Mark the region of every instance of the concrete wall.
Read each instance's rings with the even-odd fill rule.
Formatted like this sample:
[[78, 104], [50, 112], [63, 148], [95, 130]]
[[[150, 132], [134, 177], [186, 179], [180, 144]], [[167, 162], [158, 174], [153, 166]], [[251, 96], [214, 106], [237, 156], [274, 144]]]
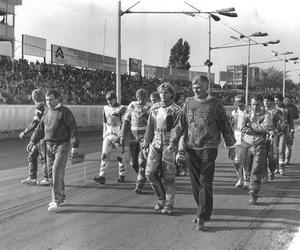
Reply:
[[[35, 105], [0, 105], [0, 138], [16, 137], [20, 131], [24, 130], [28, 124], [32, 121], [34, 115]], [[69, 105], [71, 106], [66, 106], [72, 111], [75, 118], [80, 131], [87, 130], [98, 130], [102, 129], [103, 117], [103, 106], [73, 105]]]

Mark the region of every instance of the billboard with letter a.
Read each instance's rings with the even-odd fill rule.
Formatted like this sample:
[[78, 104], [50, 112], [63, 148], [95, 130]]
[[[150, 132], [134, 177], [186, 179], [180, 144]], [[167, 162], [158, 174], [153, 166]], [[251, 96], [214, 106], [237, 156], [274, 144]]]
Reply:
[[22, 51], [23, 55], [27, 55], [41, 57], [45, 58], [46, 56], [46, 39], [38, 37], [22, 34]]
[[[115, 72], [116, 70], [116, 58], [97, 54], [66, 47], [52, 44], [51, 47], [51, 62], [54, 63], [81, 67], [101, 70]], [[121, 62], [121, 74], [127, 73], [127, 64], [126, 60], [122, 59]]]
[[142, 70], [142, 60], [133, 58], [129, 58], [129, 72], [136, 72], [140, 74], [141, 74]]

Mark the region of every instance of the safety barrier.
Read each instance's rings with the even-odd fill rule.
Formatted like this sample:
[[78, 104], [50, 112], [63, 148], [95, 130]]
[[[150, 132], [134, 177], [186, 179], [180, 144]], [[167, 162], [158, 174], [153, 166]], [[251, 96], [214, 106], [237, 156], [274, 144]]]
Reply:
[[[0, 138], [16, 137], [19, 132], [25, 129], [32, 120], [34, 115], [35, 105], [0, 105]], [[72, 111], [77, 123], [77, 125], [81, 131], [86, 130], [101, 130], [103, 122], [103, 106], [93, 105], [66, 105]]]
[[[29, 123], [31, 122], [34, 115], [35, 105], [0, 105], [0, 138], [7, 138], [16, 137], [20, 131], [24, 130]], [[103, 120], [103, 106], [93, 105], [66, 105], [73, 113], [80, 131], [102, 130]], [[231, 106], [226, 106], [226, 110], [229, 115], [234, 108]], [[294, 123], [297, 124], [300, 122], [300, 118]], [[300, 104], [296, 107], [300, 110]]]

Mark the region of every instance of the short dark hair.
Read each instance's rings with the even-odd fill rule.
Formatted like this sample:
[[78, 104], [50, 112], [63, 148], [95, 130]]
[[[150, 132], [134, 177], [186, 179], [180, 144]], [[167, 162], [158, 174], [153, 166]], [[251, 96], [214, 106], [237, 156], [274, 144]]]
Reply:
[[196, 84], [200, 82], [207, 82], [208, 84], [209, 81], [207, 76], [203, 75], [198, 75], [200, 76], [195, 77], [192, 82], [192, 86], [194, 84]]
[[253, 98], [254, 100], [263, 102], [263, 98], [261, 94], [255, 94], [252, 96], [252, 100]]
[[268, 101], [274, 102], [274, 97], [271, 95], [266, 95], [265, 94], [264, 99], [270, 100]]
[[49, 89], [48, 91], [47, 89], [45, 96], [48, 96], [53, 95], [55, 99], [59, 99], [61, 96], [59, 91], [55, 89]]
[[159, 100], [160, 98], [159, 93], [155, 91], [156, 92], [152, 92], [150, 95], [150, 99], [151, 97]]
[[108, 100], [117, 99], [116, 93], [112, 90], [110, 92], [109, 90], [106, 94], [106, 99]]
[[275, 98], [280, 99], [278, 100], [283, 101], [283, 95], [280, 93], [276, 93], [275, 96]]
[[145, 99], [147, 97], [147, 93], [145, 89], [138, 89], [136, 92], [136, 98], [141, 98]]
[[34, 89], [32, 92], [32, 99], [36, 102], [44, 102], [45, 100], [45, 96], [44, 91], [40, 88], [36, 88], [38, 89]]

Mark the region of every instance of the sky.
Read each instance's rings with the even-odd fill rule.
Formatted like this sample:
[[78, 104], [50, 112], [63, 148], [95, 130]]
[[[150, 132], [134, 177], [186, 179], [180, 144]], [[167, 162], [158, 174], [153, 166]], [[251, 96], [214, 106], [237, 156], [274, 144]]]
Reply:
[[[50, 51], [50, 45], [55, 44], [86, 51], [116, 57], [117, 47], [117, 12], [118, 0], [23, 0], [22, 6], [16, 6], [15, 31], [16, 41], [21, 41], [22, 34], [47, 38], [47, 47]], [[254, 62], [276, 60], [271, 50], [281, 53], [292, 50], [293, 54], [289, 57], [300, 56], [300, 17], [299, 12], [300, 2], [295, 0], [276, 1], [258, 0], [247, 1], [243, 0], [212, 0], [208, 1], [192, 0], [186, 0], [186, 2], [205, 12], [230, 7], [234, 7], [239, 17], [233, 18], [222, 16], [220, 22], [212, 21], [211, 31], [212, 37], [211, 47], [215, 47], [230, 43], [230, 45], [246, 44], [247, 41], [235, 41], [229, 36], [249, 35], [259, 31], [269, 33], [268, 37], [254, 38], [259, 42], [263, 42], [280, 39], [280, 44], [266, 47], [260, 46], [251, 46], [250, 61]], [[171, 48], [181, 38], [190, 44], [191, 50], [190, 62], [194, 71], [207, 71], [207, 67], [203, 65], [208, 56], [208, 20], [205, 14], [194, 17], [182, 14], [124, 14], [121, 19], [121, 38], [122, 58], [127, 60], [131, 57], [141, 59], [144, 64], [160, 66], [167, 66]], [[227, 65], [247, 64], [248, 52], [248, 47], [212, 50], [211, 59], [213, 63], [212, 72], [216, 74], [216, 82], [218, 82], [218, 71], [226, 71]], [[142, 0], [130, 10], [134, 11], [194, 11], [182, 0]], [[295, 64], [291, 61], [286, 63], [287, 77], [298, 83], [300, 71], [300, 64]], [[284, 71], [284, 61], [254, 65], [263, 68], [274, 67], [279, 70]], [[124, 11], [139, 1], [136, 0], [121, 0], [121, 9]], [[20, 56], [21, 52], [19, 47], [16, 51], [16, 57]], [[46, 55], [50, 61], [50, 52]], [[21, 43], [17, 42], [16, 48]]]

